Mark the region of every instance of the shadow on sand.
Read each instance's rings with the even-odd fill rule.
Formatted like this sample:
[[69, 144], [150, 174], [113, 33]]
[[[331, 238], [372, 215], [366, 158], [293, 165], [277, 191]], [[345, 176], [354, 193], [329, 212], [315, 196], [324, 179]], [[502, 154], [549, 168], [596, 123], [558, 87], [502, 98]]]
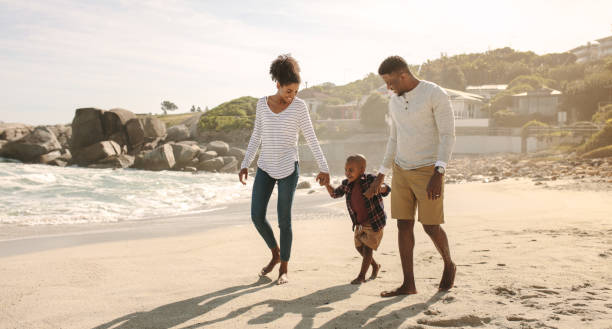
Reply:
[[121, 328], [119, 329], [136, 328], [155, 328], [164, 329], [173, 327], [181, 324], [191, 319], [199, 317], [216, 308], [238, 297], [258, 291], [266, 288], [272, 286], [272, 280], [267, 277], [261, 277], [258, 281], [252, 284], [231, 287], [200, 296], [161, 306], [147, 312], [138, 312], [126, 315], [96, 327], [93, 329]]
[[[154, 309], [148, 312], [137, 312], [116, 319], [94, 328], [95, 329], [122, 328], [154, 328], [165, 329], [177, 326], [192, 319], [196, 318], [238, 297], [259, 291], [272, 285], [269, 278], [264, 277], [257, 282], [249, 285], [235, 286], [197, 297], [165, 305]], [[320, 313], [329, 312], [335, 309], [327, 305], [347, 299], [358, 290], [359, 285], [344, 284], [323, 289], [301, 297], [289, 300], [270, 299], [234, 310], [223, 317], [186, 326], [180, 329], [190, 329], [201, 328], [236, 318], [257, 307], [264, 306], [271, 310], [247, 321], [249, 325], [270, 324], [288, 314], [301, 315], [301, 319], [294, 329], [309, 329], [313, 328], [315, 317]], [[385, 299], [370, 305], [362, 310], [349, 310], [323, 324], [320, 328], [328, 329], [335, 328], [393, 328], [399, 326], [403, 321], [424, 311], [431, 305], [440, 300], [444, 293], [436, 293], [426, 302], [413, 304], [380, 317], [376, 317], [384, 308], [403, 300], [405, 296]], [[364, 324], [373, 319], [368, 325]]]

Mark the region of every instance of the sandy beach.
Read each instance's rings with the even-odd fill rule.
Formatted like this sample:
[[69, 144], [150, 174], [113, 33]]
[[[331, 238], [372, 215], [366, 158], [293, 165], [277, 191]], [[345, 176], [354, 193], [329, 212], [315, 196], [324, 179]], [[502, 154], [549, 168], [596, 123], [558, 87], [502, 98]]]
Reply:
[[[418, 295], [385, 299], [379, 297], [379, 292], [399, 286], [401, 279], [395, 220], [389, 220], [381, 246], [374, 256], [383, 266], [379, 278], [359, 286], [349, 284], [359, 271], [360, 259], [353, 247], [351, 227], [343, 200], [332, 200], [320, 188], [311, 194], [301, 190], [296, 197], [293, 222], [294, 238], [288, 285], [274, 285], [275, 274], [259, 280], [257, 272], [268, 260], [268, 250], [248, 219], [248, 202], [244, 201], [203, 215], [97, 226], [75, 226], [66, 232], [54, 227], [32, 229], [13, 227], [3, 233], [0, 242], [0, 328], [393, 328], [483, 327], [488, 328], [612, 328], [612, 192], [546, 188], [527, 180], [505, 180], [500, 182], [453, 184], [446, 186], [446, 229], [458, 271], [454, 289], [438, 294], [437, 287], [442, 271], [442, 262], [432, 243], [420, 227], [416, 229], [415, 272]], [[271, 219], [276, 219], [271, 202]]]

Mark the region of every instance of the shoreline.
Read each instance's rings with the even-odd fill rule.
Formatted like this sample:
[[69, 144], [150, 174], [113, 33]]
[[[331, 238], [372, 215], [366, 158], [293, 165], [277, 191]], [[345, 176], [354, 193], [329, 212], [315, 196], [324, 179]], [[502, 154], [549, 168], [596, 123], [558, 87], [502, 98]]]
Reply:
[[[222, 204], [214, 205], [207, 209], [171, 216], [153, 217], [104, 223], [53, 224], [33, 225], [9, 224], [0, 224], [0, 258], [48, 250], [100, 243], [180, 236], [205, 232], [213, 229], [250, 224], [250, 199], [246, 198]], [[451, 190], [465, 187], [490, 186], [490, 188], [512, 184], [518, 184], [544, 191], [565, 191], [606, 195], [612, 195], [612, 184], [583, 180], [562, 179], [554, 181], [539, 182], [528, 178], [510, 178], [497, 181], [486, 182], [480, 181], [447, 183], [446, 188]], [[346, 213], [344, 199], [331, 199], [323, 187], [314, 186], [309, 189], [297, 190], [294, 203], [293, 220], [305, 220], [327, 216], [338, 216]], [[269, 204], [268, 211], [272, 219], [271, 226], [275, 225], [276, 192], [274, 193]], [[389, 213], [390, 206], [386, 197], [386, 208]], [[313, 216], [306, 215], [309, 211]]]

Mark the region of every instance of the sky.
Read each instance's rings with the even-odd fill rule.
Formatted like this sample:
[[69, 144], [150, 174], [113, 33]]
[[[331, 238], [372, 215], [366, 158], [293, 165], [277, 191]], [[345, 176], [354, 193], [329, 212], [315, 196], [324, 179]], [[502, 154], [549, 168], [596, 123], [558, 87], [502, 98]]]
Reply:
[[222, 1], [154, 0], [134, 1], [0, 0], [0, 96], [3, 102], [0, 108], [0, 121], [33, 124], [62, 124], [71, 122], [76, 108], [87, 107], [109, 109], [119, 107], [138, 113], [161, 113], [160, 102], [170, 100], [179, 106], [177, 113], [188, 111], [192, 105], [211, 108], [223, 102], [245, 95], [257, 97], [274, 94], [277, 90], [268, 73], [270, 63], [278, 54], [291, 53], [300, 63], [303, 81], [310, 86], [326, 82], [342, 85], [376, 71], [380, 62], [389, 55], [402, 55], [410, 64], [417, 64], [440, 57], [441, 52], [449, 55], [478, 52], [509, 46], [518, 50], [539, 53], [562, 52], [612, 34], [612, 1], [583, 0], [443, 1], [343, 1]]

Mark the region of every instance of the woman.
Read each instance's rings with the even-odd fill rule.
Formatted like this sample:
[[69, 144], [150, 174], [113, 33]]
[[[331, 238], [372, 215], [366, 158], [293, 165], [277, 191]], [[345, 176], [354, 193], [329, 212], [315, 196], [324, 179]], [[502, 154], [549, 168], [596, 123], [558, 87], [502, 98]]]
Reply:
[[[299, 176], [298, 153], [297, 143], [299, 130], [301, 131], [317, 161], [320, 171], [316, 179], [322, 185], [329, 183], [329, 171], [326, 160], [317, 141], [305, 102], [296, 96], [301, 82], [299, 74], [300, 70], [297, 61], [289, 55], [282, 55], [272, 62], [270, 69], [272, 80], [276, 82], [277, 93], [260, 99], [257, 104], [254, 128], [238, 178], [244, 185], [248, 176], [248, 168], [255, 157], [257, 150], [261, 143], [261, 150], [257, 166], [258, 166], [252, 192], [251, 215], [254, 225], [271, 250], [272, 260], [260, 271], [260, 276], [267, 275], [280, 261], [280, 268], [277, 284], [283, 284], [288, 282], [287, 276], [292, 240], [291, 217], [291, 207]], [[278, 184], [278, 200], [277, 209], [280, 232], [280, 249], [266, 216], [266, 209], [275, 184]]]

